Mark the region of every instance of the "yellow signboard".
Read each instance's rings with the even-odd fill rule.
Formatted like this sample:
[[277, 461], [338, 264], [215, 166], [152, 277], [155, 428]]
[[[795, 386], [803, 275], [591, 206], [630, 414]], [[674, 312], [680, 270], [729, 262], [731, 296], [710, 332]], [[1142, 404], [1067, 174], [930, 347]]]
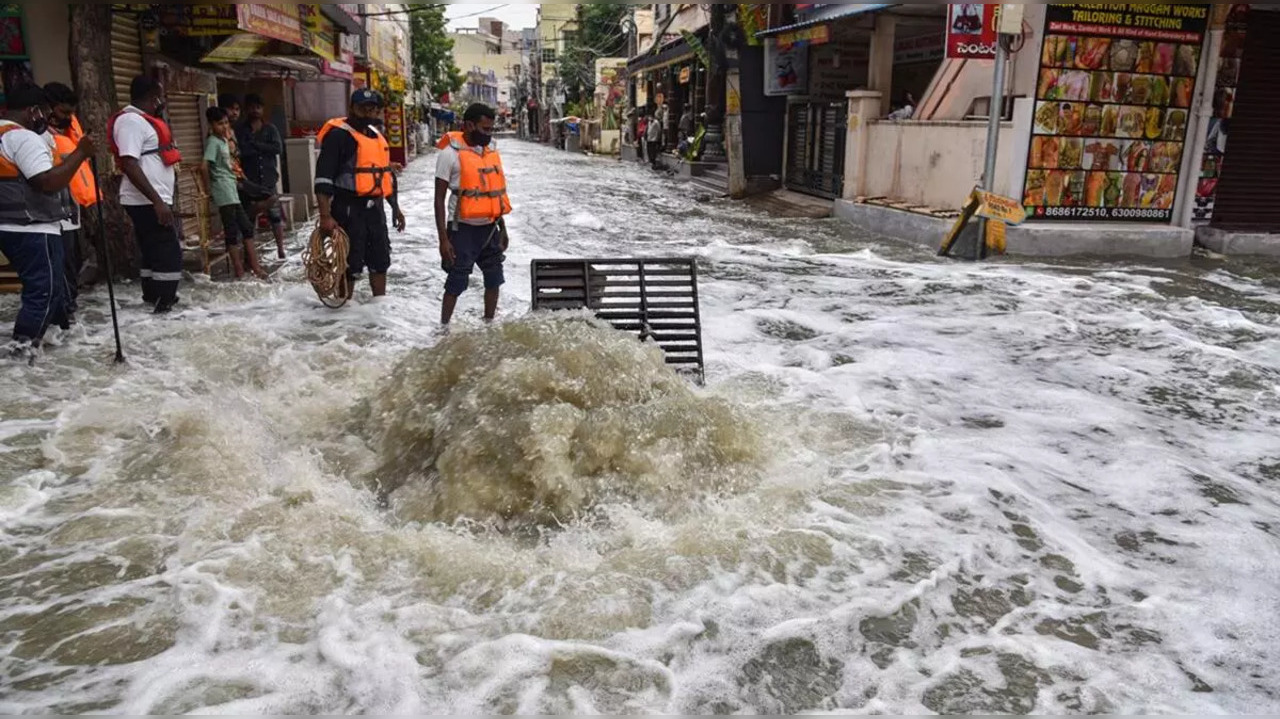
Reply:
[[228, 38], [207, 54], [201, 58], [201, 62], [212, 63], [234, 63], [245, 62], [256, 56], [269, 43], [269, 38], [253, 33], [239, 33]]
[[980, 217], [1012, 225], [1019, 225], [1026, 221], [1027, 215], [1025, 208], [1017, 200], [981, 190], [975, 190], [980, 205], [976, 213]]

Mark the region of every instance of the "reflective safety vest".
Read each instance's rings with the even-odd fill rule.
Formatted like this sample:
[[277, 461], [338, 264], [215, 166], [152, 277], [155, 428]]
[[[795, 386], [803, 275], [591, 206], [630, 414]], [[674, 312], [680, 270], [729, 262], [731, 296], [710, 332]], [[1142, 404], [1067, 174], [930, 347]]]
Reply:
[[[73, 207], [70, 194], [66, 191], [50, 194], [38, 191], [21, 172], [16, 165], [0, 153], [0, 222], [23, 225], [58, 222], [73, 217]], [[24, 129], [19, 124], [7, 122], [0, 126], [0, 137], [14, 130]], [[54, 154], [53, 159], [54, 164], [60, 164], [60, 159]]]
[[[99, 196], [89, 162], [84, 161], [72, 179], [68, 188], [75, 202], [82, 207], [92, 207], [98, 201]], [[81, 131], [77, 137], [76, 131], [80, 125], [73, 116], [72, 126], [66, 135], [50, 130], [55, 144], [55, 164], [62, 164], [76, 149], [79, 138], [84, 135]]]
[[499, 153], [491, 147], [485, 148], [478, 152], [468, 145], [463, 132], [451, 132], [442, 137], [436, 146], [441, 149], [452, 147], [458, 154], [461, 168], [460, 177], [458, 215], [459, 220], [496, 220], [511, 213], [512, 209], [507, 192], [507, 186]]
[[172, 131], [168, 124], [161, 119], [134, 108], [122, 110], [114, 114], [109, 118], [107, 126], [107, 136], [109, 149], [119, 164], [120, 158], [119, 152], [114, 137], [115, 121], [126, 112], [132, 112], [139, 115], [147, 121], [157, 133], [158, 141], [157, 149], [143, 152], [143, 155], [158, 154], [166, 167], [176, 165], [182, 160], [181, 155], [173, 139]]
[[329, 120], [316, 137], [323, 143], [322, 137], [335, 128], [344, 130], [353, 138], [357, 146], [357, 151], [352, 173], [344, 169], [333, 184], [360, 197], [385, 198], [394, 194], [395, 188], [388, 140], [375, 128], [370, 128], [375, 134], [374, 138], [356, 130], [349, 125], [346, 119]]

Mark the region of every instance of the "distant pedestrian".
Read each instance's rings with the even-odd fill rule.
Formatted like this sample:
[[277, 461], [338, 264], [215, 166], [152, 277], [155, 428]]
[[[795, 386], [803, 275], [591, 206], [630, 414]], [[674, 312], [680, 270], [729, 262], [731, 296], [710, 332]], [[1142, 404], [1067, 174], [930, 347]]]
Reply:
[[646, 135], [650, 164], [655, 169], [662, 169], [661, 162], [661, 157], [663, 146], [663, 126], [659, 114], [655, 111], [654, 116], [650, 118], [647, 126]]

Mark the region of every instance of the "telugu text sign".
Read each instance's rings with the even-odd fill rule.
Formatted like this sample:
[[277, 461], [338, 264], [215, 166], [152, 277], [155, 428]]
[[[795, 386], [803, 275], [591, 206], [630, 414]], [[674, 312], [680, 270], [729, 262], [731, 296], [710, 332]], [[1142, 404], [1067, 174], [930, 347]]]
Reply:
[[995, 59], [997, 38], [996, 25], [998, 5], [990, 4], [954, 4], [948, 4], [948, 15], [946, 45], [948, 58], [957, 59]]

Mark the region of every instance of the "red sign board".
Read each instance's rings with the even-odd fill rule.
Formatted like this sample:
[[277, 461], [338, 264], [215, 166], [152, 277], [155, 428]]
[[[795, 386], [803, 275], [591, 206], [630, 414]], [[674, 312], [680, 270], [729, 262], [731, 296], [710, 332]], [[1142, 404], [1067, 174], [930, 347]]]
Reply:
[[396, 104], [385, 109], [385, 132], [390, 148], [392, 161], [407, 165], [407, 156], [405, 144], [405, 117], [403, 104]]
[[996, 26], [999, 5], [991, 4], [948, 4], [947, 45], [947, 57], [953, 59], [995, 59], [998, 36]]

